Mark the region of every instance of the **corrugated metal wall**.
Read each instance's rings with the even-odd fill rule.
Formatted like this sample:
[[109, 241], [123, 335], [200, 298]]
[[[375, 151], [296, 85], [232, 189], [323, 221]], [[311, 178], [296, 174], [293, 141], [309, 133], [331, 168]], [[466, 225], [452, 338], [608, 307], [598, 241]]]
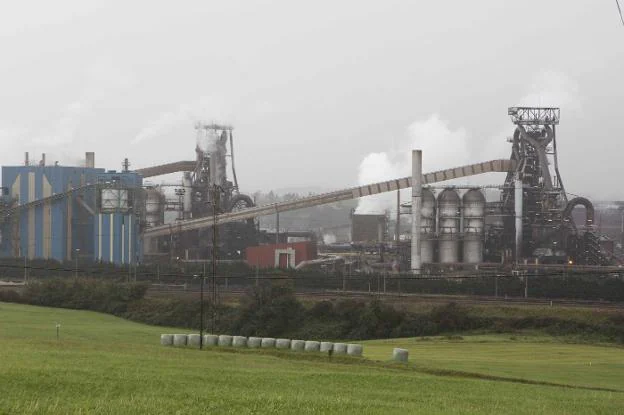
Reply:
[[94, 242], [95, 260], [103, 262], [111, 262], [119, 264], [124, 264], [133, 263], [140, 259], [141, 252], [140, 245], [140, 241], [138, 237], [138, 224], [136, 219], [132, 214], [112, 213], [100, 213], [95, 216], [94, 227]]
[[[95, 244], [100, 239], [94, 235], [100, 232], [99, 217], [97, 202], [97, 191], [93, 188], [74, 194], [70, 197], [24, 209], [19, 213], [15, 230], [8, 226], [3, 226], [5, 243], [1, 245], [0, 256], [25, 256], [29, 258], [54, 259], [59, 261], [70, 260], [79, 252], [80, 256], [121, 264], [135, 262], [140, 254], [139, 227], [131, 213], [114, 213], [118, 219], [113, 219], [113, 238], [109, 238], [113, 243], [112, 255], [105, 256], [99, 255], [100, 247]], [[18, 204], [24, 204], [67, 191], [72, 188], [103, 181], [115, 181], [132, 188], [142, 186], [142, 177], [134, 173], [107, 172], [103, 169], [59, 166], [11, 166], [2, 168], [2, 186], [8, 188], [10, 197], [18, 200]], [[123, 231], [124, 238], [119, 237]], [[17, 231], [18, 235], [11, 235]]]

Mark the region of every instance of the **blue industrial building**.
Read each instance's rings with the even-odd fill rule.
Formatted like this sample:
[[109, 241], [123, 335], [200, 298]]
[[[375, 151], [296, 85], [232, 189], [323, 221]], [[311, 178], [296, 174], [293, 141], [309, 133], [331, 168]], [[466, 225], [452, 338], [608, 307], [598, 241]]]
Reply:
[[142, 178], [139, 174], [129, 171], [118, 172], [92, 167], [93, 155], [87, 157], [87, 167], [49, 166], [12, 166], [2, 167], [3, 204], [11, 213], [0, 219], [1, 238], [0, 243], [0, 257], [27, 257], [31, 259], [53, 259], [63, 262], [77, 257], [118, 264], [132, 264], [141, 260], [140, 218], [142, 210], [140, 206], [142, 183]]

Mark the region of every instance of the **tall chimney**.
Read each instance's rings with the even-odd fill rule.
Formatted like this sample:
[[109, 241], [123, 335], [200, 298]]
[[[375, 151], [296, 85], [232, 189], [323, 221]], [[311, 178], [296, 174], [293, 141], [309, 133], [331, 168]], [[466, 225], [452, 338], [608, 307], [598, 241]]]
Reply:
[[93, 152], [86, 152], [85, 155], [85, 167], [88, 168], [94, 168], [95, 166], [95, 153]]
[[29, 153], [27, 152], [25, 152], [24, 164], [25, 166], [29, 166]]
[[420, 274], [421, 264], [421, 215], [422, 193], [422, 150], [412, 150], [412, 228], [411, 251], [411, 270], [413, 274]]
[[46, 162], [46, 154], [44, 153], [42, 153], [41, 161], [40, 162], [40, 166], [45, 166]]

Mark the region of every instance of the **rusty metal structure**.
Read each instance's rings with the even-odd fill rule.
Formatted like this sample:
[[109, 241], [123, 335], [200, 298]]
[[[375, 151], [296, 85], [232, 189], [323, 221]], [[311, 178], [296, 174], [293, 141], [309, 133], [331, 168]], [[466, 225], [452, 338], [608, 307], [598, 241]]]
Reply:
[[[515, 170], [508, 172], [503, 186], [500, 207], [504, 218], [503, 222], [502, 235], [490, 232], [490, 236], [499, 244], [499, 250], [492, 246], [485, 250], [493, 252], [514, 248], [516, 264], [526, 258], [532, 258], [551, 263], [567, 263], [597, 265], [608, 264], [611, 260], [601, 251], [598, 236], [594, 228], [594, 209], [592, 203], [586, 198], [578, 197], [568, 200], [559, 168], [558, 161], [556, 128], [560, 120], [560, 108], [520, 107], [510, 107], [508, 113], [515, 128], [511, 141], [511, 154], [510, 159], [516, 166]], [[572, 211], [577, 206], [583, 206], [587, 212], [584, 224], [576, 224], [572, 218]]]

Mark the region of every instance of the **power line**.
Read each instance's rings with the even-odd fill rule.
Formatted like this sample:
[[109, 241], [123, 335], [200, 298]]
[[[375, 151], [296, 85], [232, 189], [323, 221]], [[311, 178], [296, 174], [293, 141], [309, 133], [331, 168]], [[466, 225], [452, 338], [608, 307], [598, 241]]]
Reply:
[[621, 21], [624, 27], [624, 18], [622, 14], [622, 10], [619, 3], [619, 0], [615, 0], [621, 20]]

